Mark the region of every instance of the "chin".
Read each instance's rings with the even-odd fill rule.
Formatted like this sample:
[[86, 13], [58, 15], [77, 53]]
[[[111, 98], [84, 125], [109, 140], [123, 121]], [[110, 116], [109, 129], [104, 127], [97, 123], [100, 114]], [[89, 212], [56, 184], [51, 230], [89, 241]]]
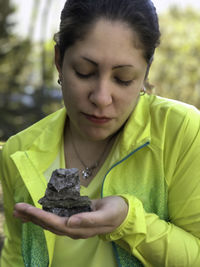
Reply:
[[90, 131], [88, 134], [88, 131], [85, 135], [85, 136], [88, 140], [95, 141], [101, 141], [105, 140], [111, 136], [111, 134], [104, 132], [106, 131], [97, 130], [95, 131]]

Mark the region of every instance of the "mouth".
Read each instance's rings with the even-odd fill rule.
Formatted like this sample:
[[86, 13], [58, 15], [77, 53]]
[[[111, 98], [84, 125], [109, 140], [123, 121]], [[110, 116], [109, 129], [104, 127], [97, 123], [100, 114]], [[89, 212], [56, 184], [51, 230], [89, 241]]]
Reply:
[[109, 122], [110, 120], [111, 122], [111, 118], [103, 116], [102, 117], [88, 114], [83, 113], [83, 114], [86, 118], [88, 120], [96, 124], [104, 124]]

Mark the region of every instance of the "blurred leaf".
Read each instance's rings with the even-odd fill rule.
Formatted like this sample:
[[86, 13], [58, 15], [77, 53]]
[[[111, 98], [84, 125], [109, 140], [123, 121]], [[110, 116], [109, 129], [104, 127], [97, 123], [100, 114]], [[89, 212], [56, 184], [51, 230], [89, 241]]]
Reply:
[[199, 67], [200, 57], [200, 29], [199, 25], [200, 17], [200, 12], [190, 9], [180, 10], [176, 7], [170, 9], [167, 13], [160, 16], [160, 21], [162, 37], [160, 46], [157, 50], [150, 74], [150, 80], [155, 86], [156, 93], [162, 96], [179, 100], [195, 105], [200, 109], [200, 71]]
[[[45, 56], [45, 62], [41, 63], [41, 51], [40, 44], [34, 43], [32, 39], [23, 40], [18, 36], [14, 35], [11, 30], [10, 16], [15, 10], [12, 6], [10, 1], [4, 1], [0, 0], [0, 29], [3, 29], [0, 32], [0, 95], [0, 140], [7, 140], [8, 137], [20, 131], [52, 112], [61, 107], [61, 95], [59, 90], [55, 91], [55, 87], [54, 83], [55, 73], [53, 54], [53, 42], [50, 42], [42, 44], [42, 55]], [[36, 16], [32, 14], [30, 20], [34, 20], [30, 24], [32, 30]], [[39, 1], [35, 0], [35, 12], [39, 11], [38, 6]]]

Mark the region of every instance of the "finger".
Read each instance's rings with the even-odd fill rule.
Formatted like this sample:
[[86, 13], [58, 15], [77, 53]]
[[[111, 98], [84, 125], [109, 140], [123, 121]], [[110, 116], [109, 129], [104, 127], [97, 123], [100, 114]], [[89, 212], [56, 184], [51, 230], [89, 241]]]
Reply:
[[90, 238], [95, 236], [112, 232], [112, 228], [110, 227], [95, 227], [93, 228], [69, 228], [67, 229], [67, 233], [66, 235], [71, 238], [76, 239], [83, 239]]
[[93, 211], [92, 212], [76, 214], [69, 218], [67, 225], [70, 235], [74, 235], [79, 236], [82, 238], [87, 238], [96, 235], [109, 233], [116, 229], [123, 221], [126, 216], [128, 211], [128, 207], [125, 201], [121, 197], [115, 196], [117, 197], [109, 197], [93, 201], [92, 202]]
[[25, 203], [19, 203], [15, 205], [15, 209], [14, 213], [16, 217], [20, 218], [27, 221], [30, 221], [44, 228], [54, 232], [64, 233], [66, 225], [68, 218], [66, 217], [61, 217], [54, 214], [37, 208]]
[[24, 222], [28, 222], [29, 221], [27, 217], [25, 216], [24, 216], [17, 211], [14, 210], [13, 212], [13, 216], [16, 218], [18, 218], [22, 220]]
[[45, 223], [49, 221], [55, 220], [56, 223], [57, 217], [57, 216], [52, 213], [50, 213], [35, 207], [29, 204], [23, 203], [19, 203], [15, 205], [15, 210], [14, 212], [15, 216], [23, 218], [31, 221], [35, 221], [40, 220], [38, 221], [43, 222]]
[[[15, 215], [20, 218], [24, 221], [31, 221], [36, 224], [47, 230], [51, 231], [57, 235], [65, 235], [71, 238], [76, 239], [84, 239], [95, 236], [101, 234], [107, 233], [111, 231], [111, 228], [106, 226], [97, 227], [95, 224], [95, 220], [89, 218], [89, 223], [86, 217], [85, 220], [81, 220], [83, 224], [78, 227], [77, 225], [75, 229], [71, 227], [66, 223], [66, 218], [64, 218], [58, 216], [44, 211], [25, 203], [20, 203], [16, 205], [15, 210]], [[59, 220], [55, 227], [55, 222], [56, 220], [52, 220], [52, 218], [56, 218], [57, 220], [57, 216]], [[83, 216], [83, 213], [75, 215], [74, 214], [71, 218], [74, 216]], [[65, 224], [64, 222], [60, 223], [60, 218], [61, 220], [65, 219]], [[84, 216], [90, 215], [90, 213], [84, 213]], [[85, 223], [88, 227], [84, 227]]]
[[[85, 227], [92, 228], [105, 226], [103, 227], [114, 227], [116, 228], [121, 222], [121, 220], [119, 220], [119, 215], [122, 214], [121, 209], [121, 201], [122, 203], [125, 201], [118, 197], [110, 197], [96, 200], [92, 200], [92, 212], [87, 212], [76, 214], [70, 217], [67, 224], [68, 227], [76, 228], [77, 227]], [[123, 209], [125, 210], [124, 206]], [[126, 208], [126, 203], [125, 206]], [[126, 215], [126, 210], [125, 213]]]
[[[30, 221], [40, 226], [46, 230], [48, 230], [58, 235], [66, 235], [74, 239], [87, 238], [96, 235], [97, 230], [93, 231], [92, 232], [90, 228], [87, 232], [84, 228], [75, 229], [77, 230], [72, 229], [69, 227], [67, 227], [66, 218], [63, 218], [48, 212], [46, 212], [37, 208], [36, 208], [31, 205], [24, 203], [20, 203], [15, 206], [15, 210], [14, 212], [15, 216], [20, 218], [25, 222]], [[58, 222], [55, 221], [58, 219]]]
[[[66, 235], [74, 239], [79, 239], [80, 237], [81, 239], [84, 234], [84, 230], [83, 229], [76, 231], [69, 231], [72, 229], [68, 229], [66, 225], [66, 219], [50, 213], [44, 211], [36, 208], [28, 204], [24, 203], [19, 203], [15, 205], [14, 216], [21, 219], [25, 222], [30, 221], [40, 226], [46, 230], [48, 230], [58, 235]], [[55, 219], [56, 218], [57, 220], [57, 216], [59, 221], [58, 224]], [[62, 220], [62, 223], [60, 223], [60, 220]], [[63, 222], [63, 218], [64, 219], [65, 222]]]
[[76, 214], [74, 215], [69, 218], [67, 223], [67, 227], [74, 228], [89, 228], [104, 227], [108, 227], [113, 225], [112, 220], [108, 219], [104, 211], [105, 210], [97, 210], [99, 211], [87, 212]]

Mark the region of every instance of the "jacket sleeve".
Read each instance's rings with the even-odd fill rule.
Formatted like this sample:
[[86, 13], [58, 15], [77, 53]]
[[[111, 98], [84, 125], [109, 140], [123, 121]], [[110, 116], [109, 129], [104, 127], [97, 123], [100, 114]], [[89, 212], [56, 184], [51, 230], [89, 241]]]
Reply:
[[[123, 223], [113, 232], [102, 237], [110, 241], [114, 241], [137, 257], [147, 267], [153, 266], [160, 267], [199, 267], [200, 265], [200, 155], [200, 124], [199, 113], [191, 111], [184, 123], [182, 131], [177, 137], [177, 141], [172, 141], [173, 145], [172, 153], [176, 154], [174, 162], [169, 159], [174, 156], [169, 154], [165, 156], [165, 161], [168, 189], [168, 202], [169, 222], [162, 220], [155, 214], [145, 212], [141, 201], [135, 197], [130, 195], [122, 195], [126, 200], [129, 206], [129, 211], [127, 217]], [[170, 126], [168, 133], [170, 135]]]
[[11, 267], [13, 266], [20, 267], [24, 266], [23, 260], [21, 254], [21, 224], [18, 220], [13, 217], [13, 208], [15, 204], [14, 198], [14, 194], [15, 190], [13, 184], [15, 183], [14, 180], [16, 176], [15, 167], [9, 156], [10, 152], [9, 151], [11, 146], [13, 149], [13, 144], [9, 142], [4, 146], [1, 157], [0, 166], [0, 172], [1, 182], [3, 190], [4, 210], [5, 215], [4, 232], [5, 238], [1, 256], [0, 261], [0, 267]]

